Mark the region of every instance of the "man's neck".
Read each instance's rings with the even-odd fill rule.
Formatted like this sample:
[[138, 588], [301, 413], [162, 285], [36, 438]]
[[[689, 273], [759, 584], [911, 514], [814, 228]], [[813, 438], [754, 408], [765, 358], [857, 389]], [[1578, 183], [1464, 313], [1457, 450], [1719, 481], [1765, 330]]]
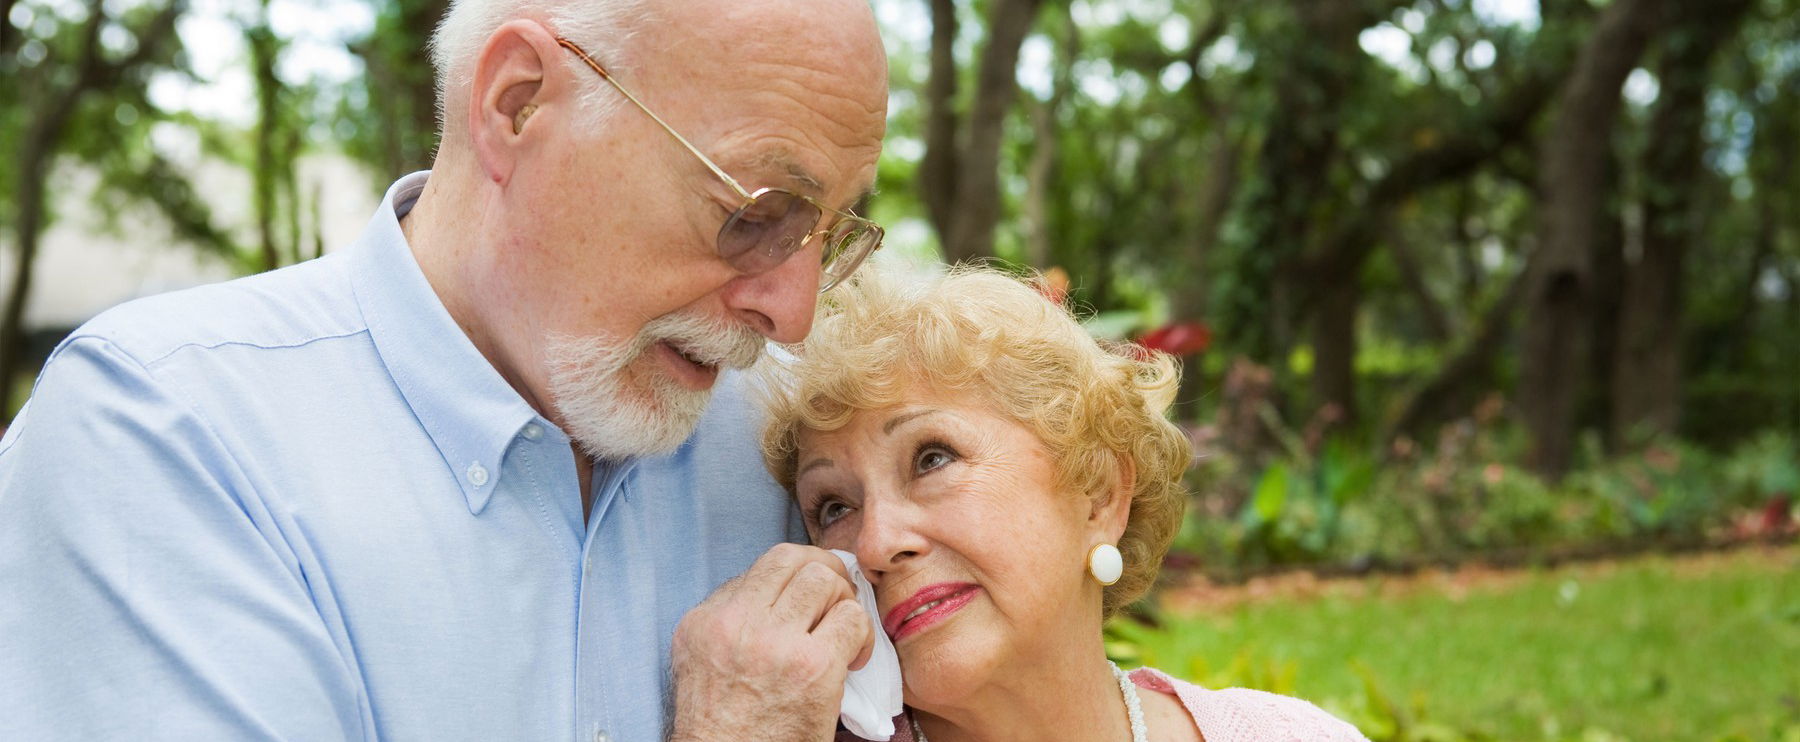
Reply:
[[[486, 360], [525, 401], [544, 418], [567, 430], [556, 411], [533, 393], [504, 350], [475, 296], [477, 289], [458, 267], [479, 264], [477, 252], [482, 233], [481, 195], [466, 191], [466, 177], [459, 177], [455, 166], [440, 161], [411, 209], [400, 221], [400, 228], [420, 270], [450, 316]], [[585, 520], [592, 508], [593, 462], [578, 444], [571, 444]]]
[[[555, 424], [563, 425], [553, 409], [533, 392], [521, 363], [532, 354], [508, 351], [507, 339], [521, 340], [514, 331], [510, 337], [503, 311], [506, 302], [481, 300], [484, 287], [478, 282], [492, 260], [481, 252], [494, 227], [486, 217], [486, 198], [468, 188], [469, 179], [441, 157], [430, 179], [400, 226], [418, 266], [449, 315], [487, 361], [532, 408]], [[529, 350], [529, 344], [519, 342], [515, 351]]]

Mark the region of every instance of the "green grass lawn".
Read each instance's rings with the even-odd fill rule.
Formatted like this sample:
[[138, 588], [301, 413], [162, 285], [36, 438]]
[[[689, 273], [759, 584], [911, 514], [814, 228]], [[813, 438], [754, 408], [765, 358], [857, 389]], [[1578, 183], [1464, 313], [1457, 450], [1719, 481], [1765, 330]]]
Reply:
[[[1478, 581], [1465, 591], [1445, 590], [1426, 579], [1397, 591], [1376, 581], [1311, 597], [1253, 600], [1233, 608], [1165, 616], [1161, 631], [1114, 625], [1115, 653], [1204, 683], [1255, 685], [1308, 698], [1362, 724], [1376, 739], [1619, 740], [1800, 740], [1800, 548], [1759, 549], [1693, 559], [1648, 558], [1617, 565], [1571, 567]], [[1415, 724], [1410, 734], [1394, 734], [1371, 716], [1368, 680]], [[1415, 725], [1422, 718], [1457, 732], [1438, 737]]]

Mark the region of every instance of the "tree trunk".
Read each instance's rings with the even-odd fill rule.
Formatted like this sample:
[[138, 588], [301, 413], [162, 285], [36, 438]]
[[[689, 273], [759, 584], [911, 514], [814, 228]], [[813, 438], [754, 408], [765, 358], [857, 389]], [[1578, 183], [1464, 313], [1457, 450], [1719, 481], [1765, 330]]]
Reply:
[[[1229, 115], [1221, 108], [1213, 118], [1214, 124], [1208, 135], [1210, 157], [1200, 185], [1197, 232], [1187, 245], [1183, 258], [1190, 275], [1172, 299], [1179, 320], [1212, 322], [1207, 286], [1209, 258], [1219, 242], [1224, 222], [1238, 185], [1238, 171], [1243, 145], [1234, 139], [1227, 124]], [[1208, 384], [1197, 367], [1184, 368], [1177, 396], [1176, 413], [1190, 417], [1197, 413], [1200, 398], [1208, 392]]]
[[[1256, 190], [1248, 211], [1259, 216], [1248, 244], [1255, 246], [1252, 259], [1237, 267], [1245, 282], [1262, 290], [1245, 292], [1226, 318], [1236, 326], [1225, 329], [1230, 336], [1242, 337], [1251, 356], [1269, 360], [1280, 375], [1298, 315], [1291, 301], [1302, 294], [1321, 290], [1310, 278], [1291, 275], [1286, 269], [1307, 254], [1316, 237], [1317, 206], [1331, 197], [1331, 174], [1339, 152], [1339, 122], [1348, 87], [1365, 56], [1357, 44], [1360, 31], [1381, 18], [1368, 3], [1333, 0], [1290, 0], [1286, 4], [1295, 21], [1289, 46], [1279, 55], [1275, 83], [1275, 110], [1281, 112], [1271, 120], [1258, 159], [1267, 180]], [[1253, 297], [1255, 307], [1242, 304]]]
[[1026, 168], [1026, 190], [1023, 218], [1026, 264], [1041, 270], [1050, 267], [1052, 244], [1050, 217], [1052, 193], [1057, 153], [1055, 118], [1056, 101], [1040, 102], [1028, 101], [1029, 116], [1033, 131], [1032, 148]]
[[946, 262], [956, 263], [993, 256], [993, 232], [1000, 215], [999, 161], [1004, 121], [1017, 96], [1017, 64], [1021, 45], [1031, 28], [1042, 0], [991, 0], [986, 27], [987, 42], [981, 50], [976, 75], [976, 87], [967, 116], [959, 121], [953, 112], [956, 73], [952, 51], [956, 29], [953, 3], [948, 0], [932, 0], [933, 32], [930, 79], [928, 83], [927, 153], [921, 165], [921, 182], [928, 207], [942, 243]]
[[1601, 440], [1609, 452], [1616, 450], [1620, 440], [1611, 423], [1611, 398], [1608, 392], [1613, 381], [1625, 270], [1626, 253], [1637, 246], [1639, 235], [1626, 233], [1623, 212], [1623, 196], [1620, 192], [1621, 162], [1618, 153], [1609, 148], [1606, 153], [1605, 178], [1600, 189], [1604, 199], [1592, 246], [1593, 288], [1588, 336], [1591, 340], [1588, 350], [1587, 375], [1581, 384], [1576, 427], [1593, 426], [1602, 430]]
[[47, 130], [34, 125], [22, 145], [15, 193], [17, 214], [14, 232], [16, 259], [3, 316], [0, 316], [0, 418], [9, 420], [13, 405], [14, 380], [24, 371], [25, 342], [24, 315], [31, 289], [44, 213], [45, 177], [63, 126], [57, 125]]
[[1645, 153], [1645, 190], [1642, 251], [1626, 276], [1613, 385], [1613, 427], [1621, 436], [1674, 434], [1679, 421], [1683, 330], [1681, 322], [1685, 257], [1700, 233], [1702, 214], [1695, 207], [1695, 192], [1703, 178], [1705, 98], [1713, 54], [1731, 37], [1751, 3], [1747, 0], [1718, 0], [1705, 4], [1677, 3], [1672, 29], [1657, 69], [1661, 90], [1652, 113]]
[[85, 89], [99, 73], [100, 63], [99, 33], [106, 19], [98, 0], [88, 7], [89, 19], [83, 30], [82, 56], [75, 66], [79, 71], [69, 89], [50, 91], [27, 124], [19, 146], [16, 175], [15, 272], [0, 321], [0, 417], [10, 418], [13, 405], [14, 382], [24, 370], [25, 341], [24, 316], [32, 288], [36, 258], [46, 213], [45, 203], [47, 178], [68, 123]]
[[364, 62], [369, 114], [380, 143], [365, 155], [391, 177], [430, 167], [434, 154], [439, 123], [434, 74], [427, 55], [422, 53], [448, 7], [448, 0], [386, 0], [376, 3], [379, 8], [374, 30], [347, 47]]
[[1073, 89], [1072, 66], [1080, 51], [1079, 30], [1069, 15], [1067, 4], [1058, 4], [1057, 9], [1062, 32], [1053, 66], [1049, 99], [1041, 102], [1026, 97], [1033, 137], [1031, 152], [1026, 171], [1027, 191], [1024, 214], [1026, 263], [1041, 270], [1056, 264], [1058, 230], [1054, 227], [1055, 210], [1052, 204], [1059, 198], [1060, 118], [1065, 102]]
[[1312, 377], [1314, 398], [1320, 409], [1332, 409], [1335, 413], [1328, 416], [1332, 421], [1348, 424], [1355, 422], [1357, 414], [1354, 367], [1357, 344], [1356, 320], [1360, 303], [1361, 286], [1358, 276], [1345, 276], [1340, 280], [1325, 286], [1316, 311], [1312, 314], [1312, 342], [1314, 353], [1314, 367]]
[[1531, 262], [1521, 343], [1521, 366], [1517, 401], [1532, 438], [1530, 465], [1543, 476], [1558, 480], [1567, 470], [1572, 458], [1575, 416], [1593, 292], [1592, 245], [1605, 194], [1601, 192], [1613, 125], [1620, 107], [1623, 82], [1642, 54], [1663, 13], [1664, 0], [1616, 0], [1605, 8], [1593, 33], [1581, 51], [1540, 154], [1538, 244]]
[[[275, 65], [278, 42], [265, 20], [245, 30], [245, 37], [249, 48], [258, 104], [258, 120], [254, 131], [253, 208], [257, 230], [261, 268], [266, 271], [280, 267], [282, 251], [278, 243], [275, 224], [276, 190], [281, 168], [276, 150], [280, 127], [279, 99], [281, 84], [275, 72]], [[266, 20], [267, 7], [265, 3], [262, 10]]]
[[0, 56], [9, 56], [20, 35], [14, 28], [10, 20], [10, 15], [16, 0], [0, 0]]
[[[423, 54], [416, 54], [408, 58], [405, 80], [410, 120], [409, 130], [414, 136], [408, 148], [409, 161], [405, 164], [408, 171], [430, 168], [435, 156], [439, 126], [438, 105], [434, 70]], [[410, 0], [403, 4], [403, 27], [416, 30], [419, 35], [419, 43], [409, 49], [424, 49], [431, 33], [438, 27], [449, 7], [449, 0]]]
[[925, 88], [926, 117], [925, 128], [926, 149], [919, 168], [919, 182], [929, 218], [941, 240], [951, 233], [956, 200], [958, 161], [957, 131], [958, 119], [955, 108], [958, 86], [958, 72], [954, 55], [954, 47], [959, 25], [953, 0], [930, 0], [932, 31], [930, 53], [930, 73]]

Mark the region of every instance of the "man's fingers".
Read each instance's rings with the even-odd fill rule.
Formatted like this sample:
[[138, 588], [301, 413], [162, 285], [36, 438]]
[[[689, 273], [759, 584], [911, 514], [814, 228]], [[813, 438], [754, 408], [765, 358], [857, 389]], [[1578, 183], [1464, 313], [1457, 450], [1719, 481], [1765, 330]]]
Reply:
[[749, 604], [764, 608], [775, 605], [791, 581], [807, 563], [815, 563], [829, 568], [849, 584], [849, 576], [841, 561], [827, 551], [813, 546], [780, 543], [767, 551], [741, 576], [735, 588]]
[[846, 667], [853, 670], [859, 669], [867, 663], [872, 653], [874, 644], [873, 621], [854, 598], [840, 601], [831, 606], [812, 634], [833, 650], [834, 656], [848, 659]]
[[[872, 658], [874, 643], [874, 636], [873, 631], [880, 630], [874, 628], [871, 621], [871, 627], [870, 640], [866, 643], [861, 651], [858, 655], [852, 662], [848, 668], [853, 671], [859, 670], [866, 666]], [[866, 613], [862, 614], [866, 617]]]
[[832, 571], [819, 562], [808, 562], [801, 565], [771, 608], [771, 612], [778, 621], [799, 621], [805, 631], [812, 631], [835, 603], [845, 599], [854, 599], [854, 588], [847, 578]]

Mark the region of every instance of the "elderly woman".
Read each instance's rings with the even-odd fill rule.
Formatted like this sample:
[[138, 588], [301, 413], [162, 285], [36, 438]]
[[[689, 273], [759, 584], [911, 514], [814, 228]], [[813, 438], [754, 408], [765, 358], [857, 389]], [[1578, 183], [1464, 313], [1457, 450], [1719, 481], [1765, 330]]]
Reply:
[[1126, 674], [1106, 659], [1101, 623], [1150, 587], [1185, 506], [1182, 476], [1191, 455], [1188, 440], [1162, 416], [1176, 388], [1177, 371], [1166, 355], [1141, 360], [1103, 350], [1068, 313], [1026, 284], [989, 269], [962, 269], [919, 283], [868, 270], [826, 308], [810, 336], [772, 385], [771, 420], [764, 440], [768, 466], [797, 500], [814, 544], [855, 554], [876, 595], [883, 630], [892, 638], [902, 667], [907, 718], [896, 720], [896, 740], [952, 742], [959, 740], [1361, 740], [1355, 729], [1302, 701], [1250, 690], [1205, 690], [1149, 668]]

